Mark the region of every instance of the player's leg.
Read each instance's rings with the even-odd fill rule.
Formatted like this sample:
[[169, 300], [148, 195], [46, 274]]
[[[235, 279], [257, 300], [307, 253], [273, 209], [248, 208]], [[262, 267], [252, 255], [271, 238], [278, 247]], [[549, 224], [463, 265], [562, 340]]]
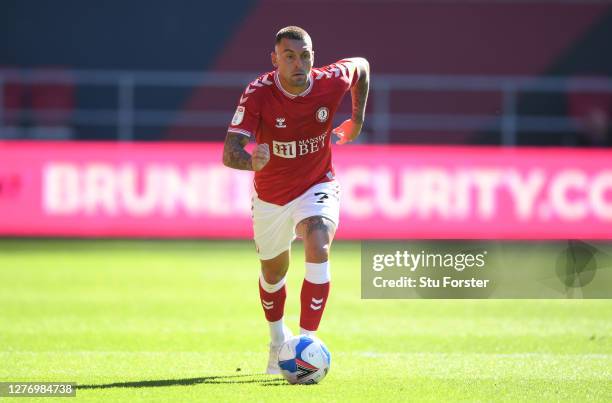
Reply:
[[294, 237], [293, 222], [291, 218], [290, 209], [284, 206], [279, 206], [261, 201], [255, 196], [253, 200], [253, 223], [255, 243], [261, 264], [261, 269], [259, 277], [259, 291], [261, 304], [270, 329], [270, 351], [268, 365], [266, 372], [272, 374], [279, 373], [278, 362], [278, 352], [284, 340], [292, 335], [283, 322], [284, 308], [286, 296], [285, 277], [289, 265], [290, 247]]
[[266, 369], [266, 373], [271, 374], [276, 374], [280, 373], [280, 369], [278, 365], [278, 355], [283, 342], [292, 336], [292, 334], [285, 324], [283, 319], [286, 296], [285, 276], [288, 269], [290, 256], [290, 250], [286, 250], [277, 256], [271, 259], [261, 259], [261, 270], [259, 282], [259, 291], [261, 303], [267, 321], [269, 326], [270, 338], [268, 364]]
[[330, 249], [339, 220], [339, 211], [340, 189], [339, 184], [335, 181], [315, 185], [300, 197], [293, 220], [296, 224], [296, 233], [304, 240], [305, 256], [305, 275], [301, 292], [300, 332], [305, 334], [314, 332], [318, 329], [326, 304], [330, 288], [330, 263], [329, 259]]
[[262, 306], [267, 321], [269, 325], [271, 344], [276, 345], [282, 344], [286, 336], [286, 332], [283, 320], [286, 295], [285, 277], [288, 269], [290, 256], [290, 251], [286, 250], [279, 255], [271, 259], [261, 260], [261, 272], [259, 282], [259, 293]]
[[330, 219], [320, 216], [313, 216], [301, 220], [296, 229], [297, 234], [303, 239], [305, 252], [305, 277], [302, 285], [301, 296], [300, 333], [305, 334], [314, 333], [318, 328], [328, 299], [330, 287], [330, 269], [329, 254], [336, 227]]

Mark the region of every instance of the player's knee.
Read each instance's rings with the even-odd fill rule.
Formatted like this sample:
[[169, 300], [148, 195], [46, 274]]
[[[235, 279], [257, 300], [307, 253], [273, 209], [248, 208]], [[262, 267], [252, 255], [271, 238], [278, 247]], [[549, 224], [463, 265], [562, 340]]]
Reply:
[[328, 261], [329, 257], [330, 242], [313, 242], [307, 246], [306, 251], [306, 261], [313, 263], [322, 263]]
[[289, 265], [281, 265], [267, 266], [263, 265], [262, 268], [262, 274], [265, 281], [269, 284], [276, 284], [282, 280], [285, 276]]
[[306, 253], [306, 261], [313, 263], [321, 263], [327, 261], [329, 257], [329, 252], [333, 231], [334, 230], [332, 222], [320, 216], [311, 217], [303, 221], [305, 235], [304, 238]]
[[289, 264], [289, 252], [287, 251], [272, 259], [266, 260], [261, 260], [261, 270], [265, 281], [270, 284], [275, 284], [282, 280], [282, 279], [286, 274]]
[[305, 219], [300, 222], [297, 227], [298, 233], [305, 241], [312, 239], [319, 239], [328, 240], [332, 238], [335, 231], [335, 224], [330, 220], [321, 216], [313, 216]]
[[267, 271], [263, 270], [262, 274], [266, 283], [273, 285], [276, 284], [282, 280], [286, 273], [286, 271], [282, 272], [283, 271]]

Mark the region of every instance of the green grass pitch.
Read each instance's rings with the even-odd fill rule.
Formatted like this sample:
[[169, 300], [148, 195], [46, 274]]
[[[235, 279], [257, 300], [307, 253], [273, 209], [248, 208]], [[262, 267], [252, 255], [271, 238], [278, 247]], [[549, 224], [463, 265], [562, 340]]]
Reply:
[[[377, 402], [412, 401], [612, 401], [612, 300], [360, 300], [359, 243], [337, 243], [332, 248], [332, 283], [331, 294], [319, 334], [332, 352], [332, 368], [324, 382], [314, 386], [289, 386], [279, 377], [265, 376], [268, 332], [257, 293], [258, 263], [252, 242], [65, 241], [0, 239], [0, 381], [77, 381], [77, 401], [247, 401]], [[294, 332], [298, 329], [299, 291], [303, 275], [303, 251], [299, 242], [294, 248], [288, 283], [286, 320]]]

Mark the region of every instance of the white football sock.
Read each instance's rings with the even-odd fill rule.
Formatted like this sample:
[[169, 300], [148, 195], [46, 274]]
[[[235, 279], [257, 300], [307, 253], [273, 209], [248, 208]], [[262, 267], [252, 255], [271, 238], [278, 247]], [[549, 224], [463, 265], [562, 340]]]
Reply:
[[262, 273], [260, 273], [259, 281], [261, 286], [266, 292], [270, 293], [274, 293], [281, 289], [285, 284], [286, 282], [286, 277], [283, 277], [279, 282], [275, 284], [271, 284], [267, 282], [266, 281]]
[[269, 324], [271, 343], [275, 345], [281, 344], [284, 340], [284, 326], [283, 317], [279, 320], [274, 322], [268, 322]]
[[[268, 322], [269, 324], [270, 335], [271, 343], [276, 345], [281, 344], [284, 340], [284, 326], [283, 317], [279, 320], [274, 322]], [[267, 283], [264, 278], [262, 273], [260, 275], [260, 279], [259, 279], [261, 287], [268, 293], [274, 293], [280, 290], [284, 286], [286, 281], [286, 277], [283, 277], [278, 283], [274, 284]]]
[[305, 280], [311, 283], [316, 284], [324, 284], [330, 282], [331, 277], [330, 270], [330, 263], [331, 262], [327, 261], [322, 263], [313, 263], [305, 262]]
[[316, 331], [312, 331], [304, 329], [300, 327], [300, 335], [310, 336], [314, 336], [316, 335]]

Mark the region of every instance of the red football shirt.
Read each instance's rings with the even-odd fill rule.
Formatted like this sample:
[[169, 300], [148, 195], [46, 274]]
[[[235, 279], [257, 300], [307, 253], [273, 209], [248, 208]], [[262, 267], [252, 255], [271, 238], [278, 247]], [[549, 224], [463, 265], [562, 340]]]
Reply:
[[331, 159], [331, 132], [334, 115], [345, 93], [359, 78], [355, 64], [349, 60], [342, 60], [333, 64], [311, 70], [308, 87], [299, 95], [293, 95], [284, 90], [275, 71], [264, 74], [248, 85], [242, 95], [228, 131], [250, 136], [255, 135], [255, 139], [258, 144], [267, 143], [270, 149], [270, 161], [263, 169], [255, 173], [255, 188], [259, 198], [264, 201], [279, 205], [284, 205], [302, 194], [315, 184], [330, 181], [335, 177]]

